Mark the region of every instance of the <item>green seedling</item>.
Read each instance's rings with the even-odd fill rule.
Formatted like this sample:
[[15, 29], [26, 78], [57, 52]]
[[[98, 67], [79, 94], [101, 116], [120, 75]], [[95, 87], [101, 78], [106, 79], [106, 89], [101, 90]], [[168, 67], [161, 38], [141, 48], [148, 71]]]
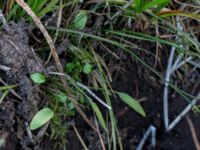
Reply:
[[76, 29], [80, 29], [80, 30], [85, 28], [87, 21], [87, 11], [83, 10], [80, 10], [76, 16], [73, 23], [73, 27]]
[[92, 72], [92, 68], [93, 68], [91, 64], [87, 63], [86, 63], [83, 68], [83, 73], [88, 74], [90, 74]]
[[135, 8], [137, 13], [140, 13], [146, 10], [151, 8], [155, 8], [155, 7], [159, 9], [160, 9], [167, 5], [171, 0], [152, 0], [147, 2], [146, 0], [134, 0]]
[[144, 117], [146, 116], [146, 114], [144, 110], [138, 101], [133, 98], [129, 95], [125, 93], [117, 92], [119, 93], [117, 93], [123, 102], [124, 102], [137, 112]]
[[68, 73], [72, 73], [73, 69], [75, 69], [75, 67], [76, 67], [74, 63], [67, 63], [65, 69], [66, 67], [66, 72]]
[[11, 88], [12, 89], [16, 87], [16, 85], [9, 85], [7, 86], [1, 86], [0, 88], [0, 92], [2, 92], [2, 94], [0, 98], [0, 102], [1, 104], [4, 99], [8, 94]]
[[30, 129], [33, 130], [35, 130], [39, 128], [48, 122], [54, 115], [54, 113], [50, 108], [46, 107], [47, 108], [44, 108], [37, 112], [31, 121], [30, 125]]
[[33, 82], [39, 84], [45, 83], [46, 82], [46, 78], [43, 74], [39, 73], [32, 73], [34, 74], [30, 74], [32, 75], [30, 76]]
[[67, 100], [67, 95], [65, 93], [61, 92], [59, 93], [58, 93], [54, 95], [56, 100], [60, 102], [65, 103]]

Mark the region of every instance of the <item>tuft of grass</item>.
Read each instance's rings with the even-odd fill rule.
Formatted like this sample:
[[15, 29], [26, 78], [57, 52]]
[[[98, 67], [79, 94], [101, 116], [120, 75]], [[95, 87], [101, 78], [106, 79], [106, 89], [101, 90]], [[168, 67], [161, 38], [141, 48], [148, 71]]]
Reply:
[[[12, 89], [18, 86], [14, 85], [7, 85], [5, 86], [0, 86], [0, 103], [4, 102], [3, 101], [10, 91]], [[1, 80], [1, 79], [0, 78], [0, 80]]]
[[[176, 57], [186, 57], [191, 56], [199, 59], [200, 45], [198, 37], [194, 32], [188, 33], [185, 31], [180, 31], [174, 24], [174, 16], [178, 15], [199, 20], [199, 14], [188, 13], [177, 11], [162, 11], [171, 1], [169, 0], [153, 0], [149, 1], [143, 0], [136, 0], [130, 3], [123, 0], [118, 1], [108, 0], [106, 2], [94, 3], [92, 8], [88, 7], [82, 9], [78, 0], [74, 0], [70, 2], [63, 1], [64, 14], [69, 13], [63, 16], [63, 27], [45, 27], [51, 32], [53, 37], [57, 32], [59, 40], [63, 40], [63, 37], [69, 39], [69, 42], [65, 49], [65, 53], [61, 56], [64, 61], [64, 74], [70, 76], [70, 79], [64, 78], [64, 80], [69, 80], [70, 93], [66, 93], [65, 88], [62, 82], [59, 78], [52, 76], [49, 77], [50, 82], [47, 83], [47, 91], [50, 101], [47, 102], [54, 114], [50, 124], [51, 136], [54, 142], [55, 149], [60, 148], [65, 148], [67, 141], [67, 133], [70, 127], [74, 125], [73, 118], [78, 115], [78, 111], [70, 99], [73, 99], [76, 104], [82, 108], [81, 110], [89, 109], [93, 111], [107, 137], [107, 149], [114, 150], [123, 149], [116, 118], [113, 109], [105, 109], [107, 112], [103, 112], [99, 103], [94, 100], [88, 93], [88, 91], [78, 86], [77, 83], [84, 83], [88, 89], [95, 93], [100, 92], [105, 103], [112, 108], [113, 104], [111, 97], [116, 95], [111, 86], [112, 78], [109, 72], [106, 59], [113, 59], [100, 51], [102, 44], [112, 48], [111, 54], [120, 53], [130, 55], [146, 69], [154, 74], [159, 80], [164, 80], [162, 72], [155, 67], [148, 63], [138, 53], [145, 49], [139, 43], [145, 42], [150, 45], [152, 44], [169, 47], [173, 47], [177, 48]], [[45, 17], [52, 13], [55, 13], [58, 9], [58, 0], [52, 0], [47, 2], [47, 0], [27, 0], [28, 4], [36, 15], [40, 18]], [[25, 15], [25, 11], [15, 3], [9, 3], [9, 11], [7, 15], [7, 20], [20, 20], [23, 16], [29, 21], [30, 17]], [[122, 100], [139, 113], [144, 116], [146, 115], [142, 107], [135, 99], [124, 93], [119, 93]], [[170, 82], [169, 85], [174, 91], [190, 102], [190, 98], [194, 98], [194, 96], [184, 91]], [[172, 38], [162, 38], [160, 34], [153, 32], [159, 29], [168, 35], [176, 36], [182, 41]], [[36, 74], [30, 77], [37, 83], [41, 83], [45, 82], [43, 76]], [[93, 14], [97, 18], [94, 22], [95, 28], [87, 26], [90, 22]], [[105, 23], [98, 19], [99, 15], [107, 19]], [[163, 59], [163, 57], [152, 51], [156, 58]], [[149, 32], [145, 28], [150, 28], [153, 33]], [[136, 28], [137, 22], [141, 29]], [[0, 3], [0, 6], [5, 7], [3, 3]], [[182, 46], [183, 41], [187, 47]], [[163, 51], [159, 51], [162, 56]], [[80, 139], [82, 144], [84, 145], [82, 139]], [[86, 120], [89, 120], [86, 115]], [[99, 31], [93, 31], [97, 29]], [[84, 9], [89, 8], [89, 10]], [[147, 49], [146, 51], [151, 51]]]
[[[34, 1], [32, 0], [28, 0], [27, 3], [31, 8], [34, 13], [40, 18], [41, 18], [51, 12], [55, 11], [57, 9], [57, 5], [59, 1], [60, 0], [53, 0], [49, 1], [47, 0], [34, 0]], [[24, 14], [26, 14], [25, 12], [18, 4], [14, 3], [8, 3], [3, 5], [7, 5], [5, 7], [8, 5], [10, 5], [9, 7], [10, 9], [8, 13], [6, 18], [8, 19], [6, 20], [14, 20], [18, 21], [19, 20], [22, 18], [27, 17], [25, 18], [29, 20], [32, 19]]]
[[146, 0], [134, 0], [135, 8], [136, 12], [139, 13], [140, 13], [146, 10], [151, 8], [155, 8], [156, 6], [157, 10], [158, 11], [166, 6], [171, 0], [152, 0], [147, 2]]

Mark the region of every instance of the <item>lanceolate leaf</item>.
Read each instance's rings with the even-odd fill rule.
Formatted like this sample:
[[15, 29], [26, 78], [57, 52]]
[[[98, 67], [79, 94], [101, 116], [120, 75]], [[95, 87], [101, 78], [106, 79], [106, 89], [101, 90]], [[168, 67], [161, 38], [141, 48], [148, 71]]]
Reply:
[[132, 108], [137, 112], [143, 116], [144, 116], [145, 118], [146, 114], [144, 110], [138, 101], [133, 98], [127, 94], [119, 92], [118, 94], [121, 99]]
[[31, 130], [35, 130], [39, 128], [50, 120], [54, 115], [53, 111], [49, 108], [47, 107], [48, 108], [44, 108], [37, 112], [35, 116], [33, 118], [30, 124], [30, 128]]
[[106, 124], [102, 114], [98, 106], [93, 102], [91, 102], [91, 105], [93, 110], [96, 114], [99, 121], [104, 130], [107, 132], [108, 130], [106, 126]]

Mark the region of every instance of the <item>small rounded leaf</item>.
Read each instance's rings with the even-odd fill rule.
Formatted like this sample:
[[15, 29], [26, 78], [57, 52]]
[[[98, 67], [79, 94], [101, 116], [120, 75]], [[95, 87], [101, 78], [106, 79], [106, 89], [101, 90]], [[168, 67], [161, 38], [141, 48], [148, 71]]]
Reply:
[[74, 68], [75, 68], [75, 64], [73, 63], [67, 63], [66, 66], [66, 71], [70, 73], [71, 73]]
[[74, 28], [77, 29], [84, 29], [86, 25], [87, 21], [87, 11], [83, 10], [79, 11], [79, 12], [76, 16], [74, 20]]
[[64, 103], [67, 101], [67, 95], [65, 93], [61, 92], [57, 94], [55, 94], [56, 101], [57, 100]]
[[46, 79], [44, 75], [40, 73], [33, 73], [32, 75], [31, 73], [31, 78], [33, 82], [39, 84], [47, 82], [46, 81]]
[[91, 73], [92, 69], [92, 65], [88, 63], [84, 65], [83, 70], [84, 73], [87, 74]]
[[49, 108], [47, 107], [45, 108], [44, 108], [37, 112], [31, 121], [30, 125], [30, 129], [33, 130], [35, 130], [39, 128], [50, 120], [54, 115], [53, 111]]

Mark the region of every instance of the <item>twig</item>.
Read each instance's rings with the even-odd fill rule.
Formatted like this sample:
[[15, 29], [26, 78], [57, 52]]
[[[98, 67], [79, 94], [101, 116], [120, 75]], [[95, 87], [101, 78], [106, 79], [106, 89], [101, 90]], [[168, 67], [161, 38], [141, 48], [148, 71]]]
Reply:
[[34, 49], [33, 48], [32, 46], [31, 49], [31, 50], [34, 56], [34, 58], [39, 66], [40, 64], [41, 66], [41, 64], [36, 54]]
[[154, 147], [156, 146], [156, 127], [155, 127], [152, 125], [150, 125], [148, 129], [145, 133], [143, 137], [137, 147], [136, 150], [142, 150], [143, 147], [145, 142], [146, 142], [147, 138], [151, 135], [151, 146]]
[[99, 129], [98, 123], [96, 118], [95, 115], [94, 113], [95, 123], [97, 131], [100, 141], [101, 145], [103, 150], [106, 150], [105, 145], [100, 132]]
[[168, 105], [168, 89], [170, 78], [172, 63], [175, 51], [175, 47], [172, 47], [170, 54], [169, 60], [168, 61], [167, 70], [165, 78], [164, 94], [163, 99], [163, 105], [164, 121], [165, 129], [167, 129], [169, 124], [169, 120]]
[[88, 93], [100, 103], [104, 106], [108, 108], [109, 110], [113, 109], [103, 101], [95, 94], [86, 86], [79, 82], [77, 82], [77, 85], [88, 92]]
[[[159, 56], [159, 50], [160, 44], [158, 40], [156, 43], [156, 52], [155, 57], [154, 70], [156, 68], [159, 57], [158, 54]], [[155, 23], [156, 32], [156, 36], [159, 37], [160, 36], [159, 29], [158, 22]]]
[[114, 57], [118, 60], [121, 58], [117, 55], [117, 54], [113, 52], [101, 42], [99, 42], [100, 46], [101, 44], [103, 48], [107, 51]]
[[[178, 62], [179, 64], [183, 56], [181, 55], [179, 55], [176, 59], [172, 67], [172, 70], [175, 70], [174, 69], [178, 64]], [[170, 72], [172, 73], [173, 71]]]
[[194, 8], [198, 8], [199, 10], [200, 7], [198, 5], [200, 5], [200, 2], [198, 1], [196, 1], [196, 3], [197, 5], [192, 5], [185, 3], [187, 2], [183, 2], [176, 0], [173, 1], [181, 5], [190, 7]]
[[[174, 47], [172, 47], [171, 50], [167, 66], [167, 69], [165, 77], [165, 84], [164, 88], [163, 101], [163, 113], [165, 129], [167, 130], [169, 125], [169, 118], [168, 103], [168, 90], [169, 84], [171, 73], [172, 65], [175, 52], [176, 48]], [[182, 31], [182, 27], [183, 28], [180, 23], [179, 21], [179, 17], [177, 15], [176, 19], [177, 23], [177, 28], [181, 31]], [[176, 41], [178, 37], [176, 35]]]
[[[57, 29], [60, 27], [62, 19], [62, 11], [63, 5], [62, 7], [63, 3], [62, 5], [62, 0], [60, 0], [60, 6], [58, 14], [57, 24], [56, 25]], [[52, 55], [52, 51], [51, 51], [48, 57], [46, 62], [45, 63], [46, 66], [48, 64], [50, 60]], [[53, 41], [55, 45], [58, 35], [59, 31], [57, 30], [56, 29], [56, 33]]]
[[186, 119], [189, 125], [192, 135], [193, 140], [196, 148], [196, 150], [200, 150], [200, 146], [196, 133], [194, 126], [190, 118], [187, 116]]
[[[113, 20], [113, 19], [121, 14], [122, 10], [120, 10], [112, 16], [109, 20], [104, 23], [104, 25], [110, 24], [108, 23]], [[126, 3], [123, 7], [123, 9], [125, 9], [129, 7], [132, 3], [133, 0], [130, 0], [130, 1]], [[125, 2], [126, 2], [126, 1], [125, 0]]]
[[76, 82], [76, 85], [85, 90], [95, 99], [104, 106], [110, 110], [112, 109], [111, 106], [108, 105], [102, 100], [94, 93], [86, 86], [83, 84], [79, 82], [74, 81], [69, 75], [63, 73], [55, 72], [49, 72], [49, 74], [61, 76], [65, 76], [68, 80], [73, 81], [75, 84]]
[[38, 133], [35, 138], [35, 140], [39, 140], [44, 134], [49, 126], [50, 122], [49, 120], [48, 123], [46, 123]]
[[28, 124], [28, 122], [26, 122], [24, 123], [26, 130], [27, 134], [30, 139], [33, 144], [34, 142], [32, 133]]
[[192, 100], [190, 104], [188, 104], [184, 110], [174, 119], [167, 129], [167, 132], [171, 131], [183, 118], [183, 116], [184, 118], [186, 114], [191, 110], [193, 106], [197, 103], [198, 99], [200, 99], [200, 91], [198, 95], [196, 98]]
[[3, 65], [0, 65], [0, 70], [2, 70], [6, 72], [10, 72], [11, 70], [11, 68]]
[[74, 126], [76, 125], [72, 125], [73, 128], [81, 144], [85, 150], [89, 150], [83, 140], [76, 127]]
[[178, 63], [172, 67], [171, 72], [172, 73], [182, 66], [183, 65], [188, 62], [192, 60], [194, 58], [191, 56], [187, 58], [186, 59], [179, 63]]
[[198, 63], [194, 61], [192, 61], [188, 62], [197, 68], [200, 68], [200, 63]]
[[[60, 8], [59, 9], [57, 22], [56, 27], [59, 28], [61, 24], [62, 18], [63, 2], [64, 1], [60, 0]], [[54, 39], [54, 44], [56, 42], [59, 32], [57, 29]]]

